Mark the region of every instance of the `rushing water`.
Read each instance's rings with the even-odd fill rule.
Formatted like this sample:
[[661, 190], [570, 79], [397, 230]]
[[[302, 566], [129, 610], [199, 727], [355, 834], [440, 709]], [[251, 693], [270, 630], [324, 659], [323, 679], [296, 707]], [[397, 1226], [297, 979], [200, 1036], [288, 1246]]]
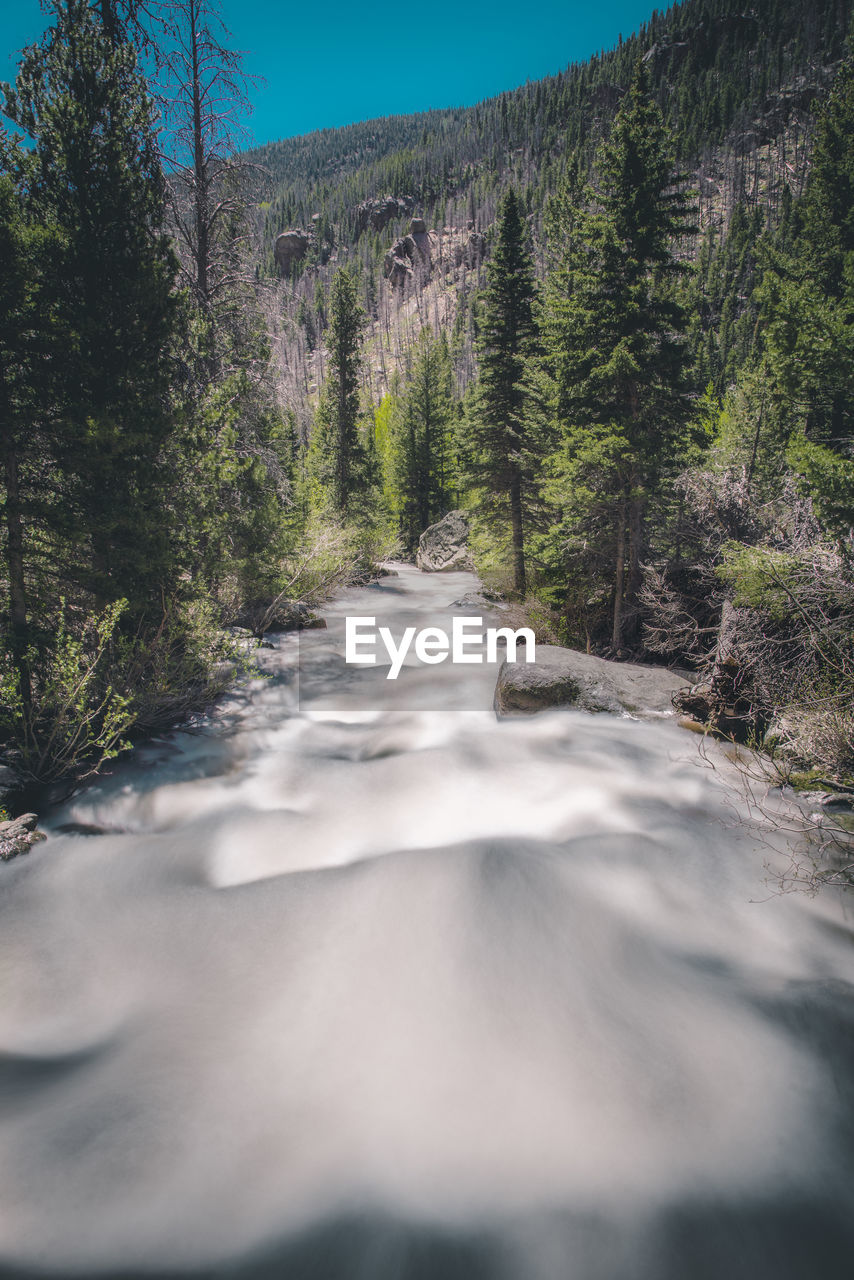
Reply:
[[725, 782], [698, 763], [695, 740], [672, 725], [561, 711], [497, 723], [491, 709], [494, 668], [434, 666], [392, 685], [379, 670], [345, 671], [337, 650], [344, 612], [373, 615], [396, 626], [450, 621], [449, 603], [476, 584], [468, 574], [426, 576], [402, 567], [399, 576], [341, 598], [330, 612], [330, 631], [303, 634], [299, 699], [296, 636], [260, 653], [269, 679], [245, 681], [201, 727], [147, 747], [49, 817], [50, 841], [1, 870], [0, 1275], [213, 1276], [343, 1280], [849, 1280], [854, 1272], [854, 948], [843, 903], [769, 891], [766, 847], [734, 819]]

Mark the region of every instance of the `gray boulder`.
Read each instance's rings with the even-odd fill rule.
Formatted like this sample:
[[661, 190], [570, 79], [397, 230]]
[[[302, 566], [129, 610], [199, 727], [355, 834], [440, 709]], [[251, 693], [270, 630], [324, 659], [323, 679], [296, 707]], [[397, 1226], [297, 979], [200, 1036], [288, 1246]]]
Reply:
[[452, 511], [435, 524], [429, 527], [421, 534], [416, 559], [417, 568], [428, 572], [436, 572], [458, 570], [472, 570], [473, 566], [468, 547], [469, 521], [463, 511]]
[[492, 610], [505, 611], [510, 607], [497, 593], [486, 588], [480, 590], [468, 592], [461, 597], [453, 601], [450, 607], [463, 609], [476, 610], [480, 612]]
[[276, 239], [274, 249], [275, 260], [283, 274], [287, 274], [295, 263], [301, 260], [306, 254], [311, 243], [311, 235], [303, 230], [298, 228], [282, 232]]
[[535, 662], [503, 663], [498, 675], [494, 704], [496, 712], [503, 716], [531, 714], [552, 707], [571, 706], [589, 712], [602, 712], [654, 718], [674, 714], [673, 695], [688, 683], [685, 678], [664, 668], [630, 663], [616, 663], [591, 655], [553, 645], [537, 645]]
[[823, 807], [830, 811], [835, 813], [850, 814], [854, 813], [854, 794], [848, 793], [833, 792], [823, 794], [819, 802]]
[[30, 813], [14, 819], [0, 823], [0, 860], [8, 861], [21, 854], [27, 853], [33, 844], [47, 838], [35, 829], [38, 821], [37, 815]]
[[9, 795], [19, 790], [22, 782], [14, 770], [4, 765], [0, 765], [0, 806], [2, 808], [5, 798]]

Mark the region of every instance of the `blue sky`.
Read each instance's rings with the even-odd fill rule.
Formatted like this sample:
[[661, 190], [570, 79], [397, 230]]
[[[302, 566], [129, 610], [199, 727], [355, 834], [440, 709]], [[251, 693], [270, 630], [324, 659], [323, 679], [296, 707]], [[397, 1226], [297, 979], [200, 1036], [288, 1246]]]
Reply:
[[[281, 0], [222, 0], [222, 13], [233, 35], [232, 46], [244, 51], [247, 70], [264, 78], [253, 90], [254, 111], [246, 124], [257, 143], [384, 115], [406, 113], [436, 107], [468, 105], [556, 71], [616, 43], [620, 33], [630, 35], [654, 10], [653, 0], [599, 0], [598, 4], [544, 0], [526, 6], [518, 0], [492, 0], [492, 4], [377, 0], [370, 4], [337, 1], [285, 3]], [[13, 79], [18, 50], [41, 36], [46, 21], [37, 0], [6, 0], [0, 7], [0, 79]]]

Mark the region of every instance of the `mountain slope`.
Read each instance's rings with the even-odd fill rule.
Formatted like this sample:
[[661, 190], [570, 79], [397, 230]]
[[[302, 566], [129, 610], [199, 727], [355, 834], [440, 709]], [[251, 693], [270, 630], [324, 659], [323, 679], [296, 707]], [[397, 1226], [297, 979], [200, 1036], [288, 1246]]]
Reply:
[[[678, 159], [697, 189], [701, 230], [720, 239], [736, 208], [762, 209], [765, 223], [774, 223], [786, 188], [798, 195], [806, 176], [814, 110], [826, 93], [844, 48], [853, 0], [757, 0], [749, 9], [735, 0], [689, 0], [652, 19], [615, 49], [552, 76], [472, 107], [385, 118], [272, 143], [250, 154], [270, 175], [268, 198], [259, 205], [262, 276], [280, 275], [273, 251], [277, 234], [297, 227], [305, 233], [294, 257], [283, 260], [287, 279], [278, 308], [290, 346], [285, 375], [289, 402], [296, 404], [315, 388], [323, 370], [318, 351], [323, 328], [323, 295], [331, 267], [347, 260], [363, 274], [365, 304], [374, 323], [371, 394], [375, 400], [387, 384], [388, 369], [406, 357], [410, 331], [429, 321], [458, 322], [458, 375], [463, 386], [472, 370], [466, 303], [479, 278], [484, 244], [500, 195], [511, 182], [522, 191], [541, 261], [543, 208], [570, 165], [587, 172], [640, 54], [647, 59], [654, 89], [670, 129]], [[434, 233], [427, 256], [404, 242], [413, 213]]]

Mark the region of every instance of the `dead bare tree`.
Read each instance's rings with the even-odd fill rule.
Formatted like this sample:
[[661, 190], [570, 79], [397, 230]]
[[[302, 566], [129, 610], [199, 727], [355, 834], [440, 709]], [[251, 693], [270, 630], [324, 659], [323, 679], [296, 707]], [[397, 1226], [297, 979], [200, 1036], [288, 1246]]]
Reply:
[[826, 888], [854, 890], [854, 791], [830, 780], [816, 779], [816, 785], [825, 788], [820, 792], [797, 792], [790, 787], [791, 771], [785, 758], [741, 747], [729, 748], [724, 761], [720, 755], [721, 744], [715, 744], [715, 752], [710, 750], [712, 738], [704, 736], [699, 745], [699, 761], [722, 776], [728, 786], [734, 786], [745, 810], [730, 802], [735, 814], [733, 826], [744, 826], [746, 812], [754, 836], [774, 851], [774, 857], [765, 863], [773, 893], [782, 894], [800, 890], [813, 895]]
[[247, 187], [259, 169], [238, 157], [237, 150], [246, 137], [242, 119], [250, 109], [248, 90], [253, 78], [243, 70], [242, 55], [228, 46], [230, 35], [217, 10], [216, 0], [161, 0], [159, 19], [164, 37], [159, 43], [157, 96], [163, 119], [163, 162], [169, 185], [173, 222], [184, 277], [199, 307], [208, 315], [230, 287], [245, 279], [241, 254], [248, 235], [246, 213]]

